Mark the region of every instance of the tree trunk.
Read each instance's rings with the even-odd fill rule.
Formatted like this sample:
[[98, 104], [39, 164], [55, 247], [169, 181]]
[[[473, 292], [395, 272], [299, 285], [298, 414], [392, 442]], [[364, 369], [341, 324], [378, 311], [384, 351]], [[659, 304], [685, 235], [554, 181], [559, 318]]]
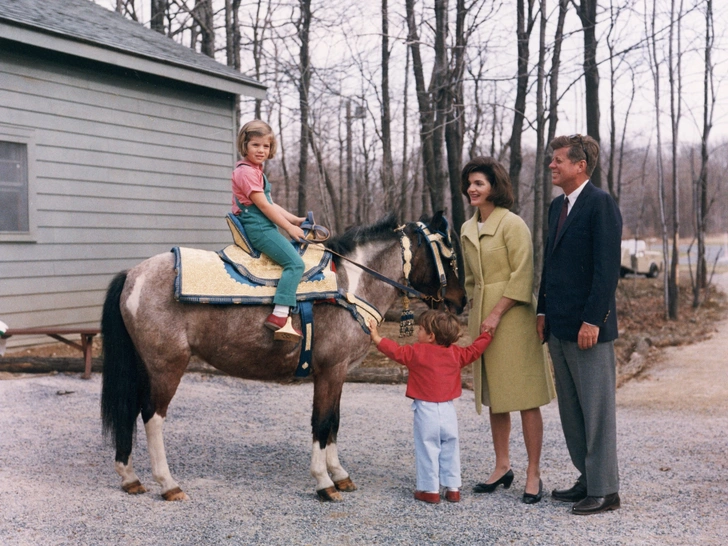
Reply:
[[[510, 154], [509, 174], [511, 181], [515, 201], [512, 210], [517, 213], [520, 211], [520, 174], [523, 162], [522, 151], [522, 135], [525, 115], [528, 81], [529, 41], [534, 22], [533, 15], [534, 0], [517, 0], [517, 47], [518, 51], [517, 70], [517, 84], [513, 126], [509, 142]], [[528, 15], [525, 11], [525, 1], [528, 1]]]
[[195, 20], [199, 26], [201, 38], [201, 52], [210, 57], [214, 58], [215, 54], [215, 38], [212, 0], [196, 0], [194, 11], [195, 15]]
[[[587, 134], [600, 144], [600, 136], [599, 79], [598, 66], [596, 56], [597, 51], [596, 20], [597, 0], [580, 0], [580, 6], [577, 12], [582, 24], [584, 40], [584, 62], [585, 98], [587, 129]], [[589, 180], [596, 186], [602, 188], [600, 161], [599, 159]]]
[[408, 43], [412, 57], [412, 66], [419, 111], [420, 133], [420, 143], [424, 177], [423, 178], [424, 185], [431, 197], [431, 202], [434, 207], [437, 194], [438, 179], [435, 161], [435, 154], [433, 141], [434, 127], [434, 114], [430, 96], [426, 89], [423, 70], [423, 63], [420, 51], [418, 34], [414, 11], [414, 0], [405, 0], [408, 31]]
[[447, 42], [448, 26], [448, 0], [434, 0], [435, 10], [434, 63], [430, 84], [430, 92], [435, 111], [433, 134], [433, 145], [435, 174], [434, 185], [431, 189], [431, 202], [433, 211], [445, 210], [445, 160], [444, 156], [445, 132], [447, 117], [448, 89], [448, 59], [447, 52], [448, 46]]
[[[660, 121], [660, 66], [657, 54], [657, 30], [656, 26], [657, 8], [657, 0], [652, 1], [652, 12], [650, 16], [650, 28], [645, 30], [648, 37], [648, 59], [653, 79], [654, 105], [657, 143], [656, 154], [656, 172], [658, 187], [658, 197], [660, 208], [660, 212], [663, 258], [663, 263], [667, 265], [670, 261], [668, 246], [667, 222], [665, 205], [664, 171], [662, 157], [662, 141]], [[668, 274], [663, 274], [664, 300], [664, 317], [669, 318], [669, 307]]]
[[[670, 108], [672, 147], [672, 191], [673, 195], [672, 226], [672, 256], [670, 268], [668, 293], [669, 297], [668, 307], [670, 319], [677, 320], [679, 312], [679, 227], [680, 223], [679, 206], [680, 201], [679, 188], [678, 162], [679, 128], [681, 113], [682, 89], [681, 64], [681, 20], [683, 12], [683, 4], [682, 0], [677, 15], [675, 11], [675, 0], [671, 0], [669, 40], [669, 64]], [[677, 25], [677, 52], [673, 50], [675, 25]]]
[[167, 13], [168, 0], [151, 0], [151, 7], [150, 28], [155, 31], [165, 35], [165, 17]]
[[[310, 134], [310, 144], [316, 160], [319, 174], [324, 180], [327, 192], [331, 201], [334, 210], [333, 219], [333, 226], [334, 232], [339, 234], [343, 232], [342, 227], [340, 213], [340, 203], [337, 194], [336, 189], [326, 168], [324, 162], [320, 148], [316, 144], [313, 131]], [[331, 226], [331, 218], [326, 214], [327, 225]], [[327, 210], [324, 200], [324, 210]]]
[[298, 200], [297, 212], [299, 216], [305, 216], [307, 209], [307, 193], [306, 195], [309, 137], [309, 104], [308, 100], [311, 74], [310, 68], [309, 36], [311, 20], [311, 0], [300, 0], [300, 17], [297, 23], [297, 33], [300, 41], [298, 90], [299, 94], [300, 120], [299, 167]]
[[465, 120], [463, 76], [465, 70], [466, 52], [465, 20], [467, 12], [464, 0], [457, 0], [456, 29], [456, 38], [452, 56], [452, 69], [449, 76], [448, 97], [448, 114], [445, 135], [447, 151], [447, 160], [451, 197], [451, 207], [452, 227], [456, 233], [460, 233], [460, 228], [465, 220], [465, 211], [460, 181], [461, 175]]
[[[409, 181], [408, 136], [408, 93], [409, 71], [410, 56], [409, 49], [405, 48], [406, 60], [404, 74], [403, 107], [402, 125], [403, 129], [402, 148], [402, 169], [401, 173], [399, 206], [403, 221], [409, 221], [411, 218], [409, 211], [412, 207], [408, 207], [409, 201], [407, 198], [408, 194]], [[412, 193], [416, 189], [412, 187]]]
[[[560, 62], [563, 40], [563, 33], [565, 22], [565, 18], [568, 8], [569, 0], [559, 0], [559, 13], [555, 33], [549, 84], [548, 134], [545, 143], [545, 152], [542, 166], [543, 172], [543, 185], [542, 222], [541, 226], [542, 234], [542, 241], [546, 242], [548, 235], [548, 211], [550, 204], [552, 192], [551, 173], [549, 167], [551, 160], [551, 153], [547, 146], [555, 138], [558, 121], [558, 106], [559, 102], [558, 89]], [[540, 264], [536, 269], [540, 272]], [[535, 223], [533, 229], [537, 229]]]
[[[382, 36], [381, 47], [381, 88], [382, 92], [381, 119], [381, 131], [383, 152], [382, 159], [382, 184], [384, 191], [384, 205], [386, 212], [395, 211], [395, 198], [396, 194], [394, 180], [391, 133], [391, 120], [389, 86], [389, 59], [390, 55], [389, 44], [389, 26], [387, 0], [382, 0], [381, 11]], [[404, 219], [400, 217], [400, 221]]]
[[545, 198], [544, 185], [544, 171], [539, 167], [543, 164], [545, 143], [544, 84], [545, 76], [544, 71], [546, 51], [545, 37], [546, 31], [546, 0], [539, 0], [540, 21], [538, 63], [537, 69], [536, 120], [537, 125], [536, 130], [536, 156], [534, 172], [534, 197], [532, 234], [534, 269], [534, 286], [538, 286], [540, 282], [540, 275], [543, 256], [543, 247], [542, 230]]
[[693, 307], [698, 307], [701, 302], [700, 291], [707, 287], [707, 265], [705, 245], [706, 221], [708, 210], [708, 169], [709, 153], [708, 144], [713, 122], [713, 115], [716, 99], [713, 84], [712, 48], [714, 40], [713, 11], [713, 0], [706, 0], [705, 25], [704, 73], [703, 90], [703, 130], [701, 140], [701, 165], [698, 183], [696, 205], [696, 225], [698, 245], [698, 253], [696, 269], [696, 280], [693, 290]]

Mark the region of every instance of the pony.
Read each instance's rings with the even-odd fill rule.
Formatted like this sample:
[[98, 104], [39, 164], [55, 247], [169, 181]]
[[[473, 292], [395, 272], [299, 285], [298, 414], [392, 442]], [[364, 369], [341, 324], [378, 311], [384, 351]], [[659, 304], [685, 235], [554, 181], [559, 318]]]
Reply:
[[[290, 381], [297, 366], [300, 349], [299, 343], [274, 341], [272, 331], [262, 327], [271, 305], [213, 305], [181, 303], [174, 299], [175, 264], [171, 251], [151, 257], [113, 278], [106, 293], [102, 314], [103, 358], [101, 410], [103, 432], [115, 446], [115, 469], [121, 478], [122, 489], [132, 495], [147, 491], [133, 468], [131, 455], [137, 420], [140, 413], [146, 433], [153, 479], [160, 485], [164, 500], [189, 499], [171, 475], [167, 462], [163, 436], [163, 422], [192, 354], [229, 375], [252, 380]], [[442, 305], [459, 315], [467, 300], [458, 272], [458, 239], [452, 236], [446, 221], [439, 211], [426, 226], [431, 234], [441, 233], [438, 244], [428, 242], [424, 223], [409, 223], [399, 227], [392, 214], [370, 226], [352, 228], [325, 244], [333, 253], [339, 287], [371, 304], [383, 315], [398, 298], [402, 290], [368, 274], [350, 262], [355, 262], [425, 294], [431, 307]], [[316, 493], [322, 501], [341, 501], [343, 492], [356, 491], [356, 486], [340, 463], [336, 444], [339, 427], [341, 393], [347, 370], [359, 365], [368, 353], [370, 337], [346, 308], [333, 304], [314, 304], [315, 339], [313, 344], [312, 371], [314, 387], [312, 415], [312, 450], [310, 472], [316, 482]]]

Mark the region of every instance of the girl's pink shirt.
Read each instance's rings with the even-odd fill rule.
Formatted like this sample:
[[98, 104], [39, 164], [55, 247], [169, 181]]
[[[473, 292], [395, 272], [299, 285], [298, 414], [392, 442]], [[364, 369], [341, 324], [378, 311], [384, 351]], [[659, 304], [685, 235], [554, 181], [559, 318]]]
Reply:
[[242, 160], [237, 163], [232, 175], [232, 190], [233, 194], [232, 201], [232, 210], [233, 214], [238, 214], [240, 210], [235, 201], [236, 197], [243, 205], [251, 205], [250, 195], [254, 192], [264, 192], [263, 165], [257, 165], [246, 160]]

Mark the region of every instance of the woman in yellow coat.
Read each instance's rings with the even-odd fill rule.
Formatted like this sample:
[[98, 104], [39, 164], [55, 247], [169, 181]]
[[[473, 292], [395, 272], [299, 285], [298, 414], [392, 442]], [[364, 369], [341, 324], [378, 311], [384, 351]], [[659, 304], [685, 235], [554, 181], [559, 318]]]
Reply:
[[543, 491], [539, 465], [543, 434], [543, 425], [540, 406], [550, 403], [555, 394], [550, 368], [536, 330], [536, 301], [533, 294], [533, 250], [530, 231], [522, 219], [508, 210], [514, 202], [509, 176], [503, 167], [492, 158], [476, 157], [464, 167], [461, 178], [461, 190], [477, 210], [473, 217], [462, 225], [461, 239], [465, 268], [465, 287], [470, 301], [469, 332], [473, 339], [485, 330], [493, 335], [493, 341], [482, 357], [473, 364], [476, 409], [479, 414], [484, 404], [489, 407], [491, 429], [496, 458], [495, 468], [486, 481], [475, 486], [476, 493], [492, 492], [501, 484], [509, 488], [514, 478], [509, 459], [510, 411], [520, 411], [525, 444], [529, 460], [523, 501], [531, 505], [541, 500]]

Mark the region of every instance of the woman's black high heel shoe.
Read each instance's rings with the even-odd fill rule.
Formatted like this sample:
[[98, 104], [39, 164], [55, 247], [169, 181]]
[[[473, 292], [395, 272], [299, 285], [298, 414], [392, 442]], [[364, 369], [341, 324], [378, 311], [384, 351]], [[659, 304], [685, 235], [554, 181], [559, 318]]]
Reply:
[[494, 491], [501, 483], [504, 487], [504, 489], [509, 489], [514, 479], [514, 475], [512, 469], [509, 469], [503, 476], [496, 481], [492, 483], [480, 483], [476, 484], [473, 488], [473, 493], [490, 493]]
[[537, 503], [542, 499], [543, 493], [543, 485], [541, 480], [539, 480], [539, 490], [537, 494], [531, 494], [524, 491], [523, 496], [523, 502], [527, 504], [533, 504]]

